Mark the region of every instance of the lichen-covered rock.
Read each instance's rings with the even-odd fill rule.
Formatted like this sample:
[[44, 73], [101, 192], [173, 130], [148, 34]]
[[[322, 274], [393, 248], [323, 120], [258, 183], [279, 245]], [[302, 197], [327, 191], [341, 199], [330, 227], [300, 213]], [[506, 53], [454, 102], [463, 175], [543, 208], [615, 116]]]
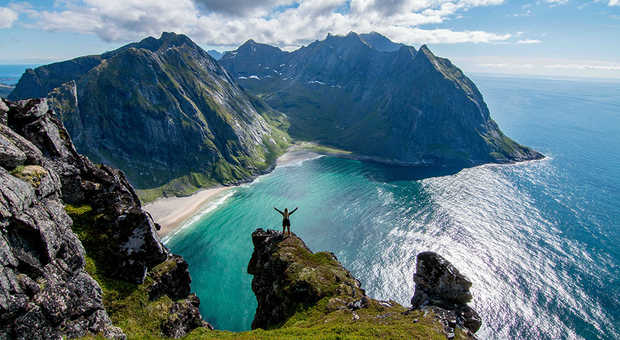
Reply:
[[414, 281], [416, 284], [416, 290], [411, 302], [413, 306], [421, 306], [426, 304], [430, 304], [438, 306], [449, 306], [457, 304], [465, 304], [471, 300], [472, 296], [469, 290], [472, 284], [467, 278], [463, 275], [449, 262], [441, 256], [433, 252], [421, 252], [417, 257], [416, 273], [414, 275]]
[[25, 153], [18, 148], [7, 138], [0, 133], [0, 166], [5, 168], [12, 169], [19, 165], [23, 164], [26, 159]]
[[3, 98], [0, 98], [0, 124], [4, 124], [5, 125], [7, 124], [8, 112], [9, 109], [8, 106]]
[[[10, 110], [8, 120], [11, 128], [16, 132], [30, 141], [46, 157], [41, 164], [55, 175], [34, 177], [32, 183], [39, 190], [45, 192], [49, 191], [45, 178], [58, 175], [62, 188], [62, 201], [73, 204], [88, 204], [105, 217], [106, 228], [100, 230], [108, 233], [111, 240], [109, 249], [110, 263], [114, 263], [112, 275], [131, 282], [141, 283], [149, 269], [167, 259], [169, 252], [162, 244], [156, 232], [155, 225], [149, 215], [142, 211], [140, 201], [121, 171], [104, 165], [96, 166], [86, 158], [77, 153], [64, 126], [53, 114], [44, 114], [43, 110], [49, 110], [46, 99], [34, 99], [9, 103]], [[28, 174], [22, 174], [22, 178], [26, 178]]]
[[149, 276], [153, 281], [153, 282], [148, 289], [150, 300], [154, 300], [163, 295], [168, 295], [171, 299], [176, 300], [187, 297], [190, 293], [190, 286], [191, 280], [187, 262], [180, 256], [176, 255], [172, 255], [169, 259], [156, 267], [150, 272]]
[[192, 330], [199, 327], [205, 327], [213, 331], [213, 327], [201, 318], [199, 311], [199, 300], [197, 296], [191, 293], [188, 298], [174, 303], [169, 310], [169, 316], [167, 320], [162, 323], [162, 332], [166, 337], [179, 338], [184, 336]]
[[134, 283], [143, 283], [150, 270], [166, 261], [175, 265], [174, 269], [153, 274], [157, 296], [167, 295], [175, 301], [174, 313], [182, 316], [161, 330], [174, 329], [168, 335], [184, 334], [192, 329], [203, 325], [198, 309], [199, 299], [189, 293], [190, 282], [187, 265], [181, 257], [172, 256], [159, 239], [153, 219], [141, 209], [140, 201], [121, 171], [103, 165], [98, 167], [77, 153], [66, 130], [50, 110], [45, 99], [33, 99], [16, 102], [2, 101], [0, 108], [4, 117], [0, 123], [0, 223], [0, 339], [53, 339], [81, 337], [90, 334], [101, 334], [108, 338], [121, 339], [126, 337], [121, 329], [113, 326], [103, 304], [102, 291], [98, 283], [85, 271], [86, 253], [83, 244], [73, 231], [76, 226], [67, 213], [66, 203], [89, 207], [96, 218], [88, 221], [92, 237], [101, 237], [102, 243], [95, 249], [102, 253], [89, 255], [98, 258], [104, 257], [110, 271], [96, 269], [99, 275], [105, 275]]
[[472, 284], [470, 280], [462, 274], [448, 261], [437, 253], [431, 252], [421, 252], [417, 257], [416, 273], [414, 275], [414, 281], [416, 284], [415, 293], [411, 300], [413, 308], [423, 308], [427, 306], [436, 306], [437, 313], [448, 315], [444, 318], [448, 320], [454, 319], [472, 332], [476, 332], [481, 326], [481, 319], [477, 313], [470, 307], [466, 305], [473, 298], [469, 290]]
[[360, 288], [360, 283], [341, 265], [332, 253], [312, 253], [301, 239], [293, 234], [287, 237], [278, 231], [258, 229], [252, 233], [254, 251], [248, 266], [248, 273], [253, 274], [252, 287], [258, 301], [257, 310], [252, 325], [253, 329], [259, 328], [268, 329], [281, 324], [296, 312], [299, 306], [314, 304], [324, 297], [337, 295], [348, 298], [342, 301], [342, 305], [365, 296], [364, 290]]

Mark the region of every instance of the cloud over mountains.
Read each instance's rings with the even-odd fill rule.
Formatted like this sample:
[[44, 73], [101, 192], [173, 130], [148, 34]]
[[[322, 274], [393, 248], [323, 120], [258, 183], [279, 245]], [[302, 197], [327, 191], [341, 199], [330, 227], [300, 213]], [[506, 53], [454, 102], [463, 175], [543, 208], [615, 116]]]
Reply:
[[482, 43], [508, 40], [512, 34], [481, 31], [456, 31], [445, 28], [422, 28], [423, 25], [438, 25], [475, 7], [499, 5], [504, 0], [299, 0], [271, 0], [253, 1], [231, 0], [65, 0], [56, 2], [55, 7], [40, 9], [29, 7], [19, 9], [39, 28], [50, 31], [65, 31], [95, 34], [105, 41], [123, 41], [140, 38], [146, 35], [156, 35], [163, 31], [184, 32], [203, 44], [214, 45], [235, 46], [251, 37], [260, 41], [286, 48], [293, 48], [324, 37], [328, 33], [345, 34], [351, 31], [377, 31], [397, 41], [411, 44], [469, 42]]

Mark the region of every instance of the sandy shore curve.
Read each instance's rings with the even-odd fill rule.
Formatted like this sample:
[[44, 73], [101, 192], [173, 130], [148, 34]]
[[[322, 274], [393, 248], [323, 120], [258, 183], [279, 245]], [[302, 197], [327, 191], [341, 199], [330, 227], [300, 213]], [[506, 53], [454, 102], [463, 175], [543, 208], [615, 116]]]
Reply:
[[[229, 191], [238, 186], [218, 187], [203, 189], [189, 196], [183, 197], [174, 197], [160, 198], [150, 203], [143, 206], [144, 210], [150, 213], [155, 222], [161, 225], [161, 230], [158, 231], [159, 237], [164, 237], [171, 234], [190, 220], [194, 216], [198, 215], [217, 199], [223, 197]], [[297, 145], [292, 145], [286, 153], [279, 157], [276, 162], [276, 167], [288, 166], [302, 163], [304, 161], [321, 157], [321, 155], [315, 152], [305, 150]]]

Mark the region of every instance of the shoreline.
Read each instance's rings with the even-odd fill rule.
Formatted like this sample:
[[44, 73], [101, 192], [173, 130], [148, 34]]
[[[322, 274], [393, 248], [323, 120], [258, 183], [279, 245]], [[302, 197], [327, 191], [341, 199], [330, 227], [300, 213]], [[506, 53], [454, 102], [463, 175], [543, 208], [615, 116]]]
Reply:
[[182, 226], [189, 219], [202, 211], [205, 205], [224, 193], [236, 187], [236, 186], [225, 187], [219, 186], [200, 190], [190, 196], [180, 197], [174, 197], [160, 198], [142, 207], [142, 209], [148, 212], [156, 223], [160, 225], [161, 229], [157, 231], [158, 235], [162, 238], [171, 234]]
[[[370, 162], [374, 162], [389, 165], [412, 167], [427, 167], [429, 164], [394, 162], [369, 156], [358, 155], [347, 151], [334, 149], [324, 149], [321, 145], [310, 142], [293, 143], [285, 153], [278, 157], [274, 165], [264, 173], [232, 186], [220, 186], [202, 189], [189, 196], [160, 198], [143, 206], [144, 210], [150, 214], [155, 222], [162, 227], [157, 233], [162, 238], [170, 236], [179, 230], [196, 216], [200, 214], [219, 198], [224, 197], [229, 191], [244, 185], [251, 184], [260, 177], [270, 173], [276, 168], [297, 165], [305, 161], [327, 156]], [[490, 165], [507, 165], [545, 160], [549, 157], [543, 155], [543, 159], [537, 159], [505, 163], [488, 163], [470, 166], [471, 167]]]
[[225, 196], [228, 192], [243, 185], [247, 185], [252, 183], [261, 176], [269, 174], [277, 167], [289, 166], [302, 163], [304, 161], [322, 157], [321, 154], [302, 148], [297, 145], [291, 145], [288, 150], [277, 159], [273, 167], [267, 173], [251, 178], [249, 181], [230, 186], [220, 186], [202, 189], [189, 196], [160, 198], [143, 206], [142, 209], [148, 212], [156, 223], [162, 227], [157, 233], [161, 239], [172, 235], [198, 215], [210, 207], [210, 204]]

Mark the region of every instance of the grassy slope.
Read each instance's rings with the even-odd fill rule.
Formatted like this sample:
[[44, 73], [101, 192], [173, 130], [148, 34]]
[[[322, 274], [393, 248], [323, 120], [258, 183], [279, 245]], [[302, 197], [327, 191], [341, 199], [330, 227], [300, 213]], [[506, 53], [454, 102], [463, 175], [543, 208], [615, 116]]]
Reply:
[[[222, 160], [215, 165], [214, 170], [211, 174], [192, 172], [187, 175], [176, 178], [165, 184], [155, 188], [136, 190], [142, 202], [147, 203], [165, 195], [186, 196], [190, 195], [201, 189], [215, 186], [220, 184], [231, 185], [252, 177], [247, 170], [237, 166], [232, 165]], [[287, 133], [274, 126], [285, 124], [268, 119], [267, 120], [273, 127], [271, 136], [273, 141], [264, 139], [263, 144], [264, 148], [257, 147], [257, 151], [261, 154], [256, 159], [262, 158], [266, 161], [260, 162], [253, 160], [249, 160], [261, 171], [266, 171], [275, 164], [275, 160], [286, 151], [291, 142], [291, 140]]]

